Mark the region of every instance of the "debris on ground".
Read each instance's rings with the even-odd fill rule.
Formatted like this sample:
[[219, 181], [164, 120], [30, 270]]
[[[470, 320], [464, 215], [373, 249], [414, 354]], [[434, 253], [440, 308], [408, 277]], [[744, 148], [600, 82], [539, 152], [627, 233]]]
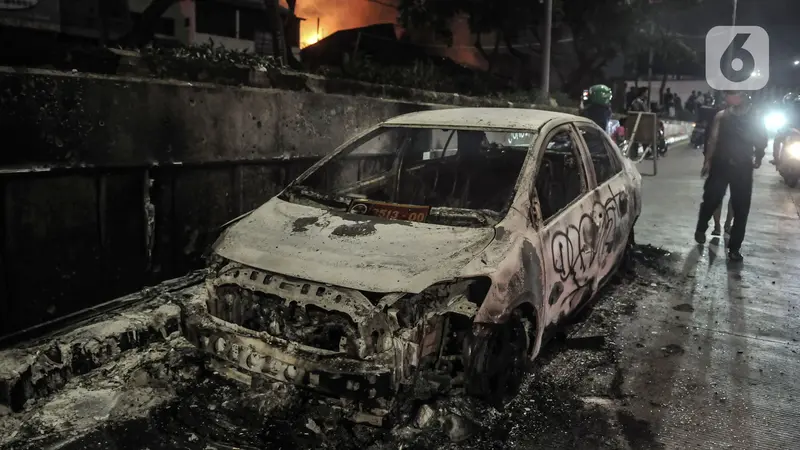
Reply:
[[[285, 448], [342, 449], [437, 448], [450, 449], [537, 448], [566, 449], [611, 449], [644, 448], [630, 436], [646, 435], [646, 425], [627, 412], [627, 395], [623, 392], [624, 370], [620, 362], [621, 349], [638, 343], [626, 341], [617, 330], [636, 314], [636, 302], [651, 289], [650, 284], [681, 289], [675, 257], [660, 249], [639, 245], [632, 254], [636, 274], [609, 283], [581, 322], [567, 327], [563, 338], [551, 341], [541, 353], [517, 397], [500, 410], [463, 395], [444, 395], [419, 404], [410, 404], [390, 427], [380, 428], [345, 421], [329, 403], [315, 394], [279, 382], [252, 388], [215, 375], [198, 356], [193, 347], [175, 333], [149, 346], [122, 351], [103, 365], [83, 373], [76, 373], [55, 393], [31, 397], [22, 407], [0, 410], [0, 448], [27, 449], [57, 447], [63, 450], [118, 448], [174, 449]], [[664, 354], [675, 355], [678, 349], [665, 347]]]

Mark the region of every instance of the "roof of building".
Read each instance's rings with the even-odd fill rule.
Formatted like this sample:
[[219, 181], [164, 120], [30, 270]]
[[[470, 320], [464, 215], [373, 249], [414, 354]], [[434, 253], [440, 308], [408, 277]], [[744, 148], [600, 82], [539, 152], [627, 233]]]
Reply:
[[570, 114], [544, 110], [513, 108], [454, 108], [450, 109], [439, 109], [416, 112], [398, 116], [385, 121], [382, 125], [391, 126], [415, 126], [447, 128], [451, 127], [512, 129], [517, 130], [538, 130], [547, 122], [554, 119], [586, 120], [580, 117]]
[[[216, 0], [217, 2], [236, 6], [244, 8], [259, 10], [265, 10], [265, 4], [263, 0]], [[278, 6], [280, 14], [290, 14], [290, 10], [286, 7], [279, 4]], [[298, 17], [298, 19], [302, 20], [306, 20], [305, 19]]]

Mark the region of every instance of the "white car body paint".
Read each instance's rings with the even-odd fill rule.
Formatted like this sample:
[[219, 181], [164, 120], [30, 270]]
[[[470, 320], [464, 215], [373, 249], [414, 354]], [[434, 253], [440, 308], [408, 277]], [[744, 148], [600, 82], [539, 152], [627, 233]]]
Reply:
[[[419, 293], [435, 283], [461, 278], [489, 276], [493, 284], [475, 316], [475, 322], [498, 323], [505, 321], [515, 309], [525, 304], [531, 305], [536, 313], [538, 336], [531, 358], [539, 353], [544, 329], [575, 309], [580, 300], [596, 293], [602, 280], [609, 275], [624, 252], [634, 223], [641, 211], [641, 176], [633, 163], [623, 156], [611, 139], [607, 139], [622, 165], [622, 171], [600, 185], [596, 183], [587, 149], [581, 138], [577, 139], [587, 173], [585, 193], [543, 224], [538, 199], [534, 196], [535, 178], [547, 140], [558, 127], [571, 127], [575, 137], [579, 136], [574, 124], [601, 129], [587, 119], [568, 114], [536, 110], [500, 108], [454, 108], [413, 113], [391, 119], [379, 126], [478, 129], [486, 131], [525, 131], [537, 133], [521, 171], [511, 206], [505, 217], [492, 228], [463, 228], [405, 222], [395, 223], [371, 217], [358, 217], [290, 203], [274, 198], [225, 232], [215, 246], [215, 251], [227, 259], [263, 270], [350, 289], [378, 292]], [[373, 128], [351, 140], [313, 166], [294, 183], [303, 179]], [[359, 233], [335, 233], [338, 227], [370, 226], [374, 231]], [[298, 223], [305, 224], [304, 230], [296, 230]]]

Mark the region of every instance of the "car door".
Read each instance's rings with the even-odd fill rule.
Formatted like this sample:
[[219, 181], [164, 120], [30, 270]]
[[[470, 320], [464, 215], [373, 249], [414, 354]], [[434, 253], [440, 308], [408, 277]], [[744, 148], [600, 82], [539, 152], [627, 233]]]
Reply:
[[621, 158], [606, 133], [591, 124], [577, 124], [581, 143], [589, 157], [587, 162], [590, 178], [594, 178], [594, 187], [589, 196], [591, 198], [593, 219], [598, 228], [598, 236], [596, 240], [596, 260], [597, 280], [601, 283], [608, 279], [622, 256], [632, 224], [631, 199], [635, 197], [631, 180], [625, 174]]
[[592, 213], [592, 199], [587, 195], [594, 186], [592, 177], [588, 176], [585, 152], [575, 128], [570, 125], [563, 125], [551, 131], [545, 138], [539, 152], [533, 191], [534, 201], [539, 209], [541, 216], [539, 227], [542, 249], [544, 272], [544, 293], [545, 326], [551, 325], [571, 312], [592, 295], [596, 284], [595, 279], [596, 227]]

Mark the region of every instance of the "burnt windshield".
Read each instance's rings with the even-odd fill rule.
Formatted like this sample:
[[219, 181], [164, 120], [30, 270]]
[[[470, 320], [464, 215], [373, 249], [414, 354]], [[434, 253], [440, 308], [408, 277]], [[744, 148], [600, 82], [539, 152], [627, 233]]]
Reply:
[[[497, 222], [513, 198], [515, 186], [534, 135], [530, 132], [399, 127], [381, 128], [358, 140], [307, 176], [298, 180], [289, 190], [286, 201], [310, 201], [318, 205], [358, 213], [372, 214], [391, 219], [415, 220], [459, 226], [486, 226]], [[354, 202], [367, 205], [352, 209]]]

